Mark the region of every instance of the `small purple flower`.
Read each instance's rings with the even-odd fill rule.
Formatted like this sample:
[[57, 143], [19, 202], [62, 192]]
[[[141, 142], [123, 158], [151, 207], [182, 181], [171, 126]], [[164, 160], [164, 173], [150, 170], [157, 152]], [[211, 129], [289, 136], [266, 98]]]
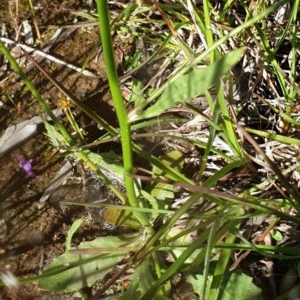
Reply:
[[32, 169], [32, 165], [33, 159], [26, 160], [20, 156], [18, 155], [16, 155], [16, 159], [18, 160], [19, 164], [19, 165], [27, 175], [28, 176], [32, 178], [36, 177]]

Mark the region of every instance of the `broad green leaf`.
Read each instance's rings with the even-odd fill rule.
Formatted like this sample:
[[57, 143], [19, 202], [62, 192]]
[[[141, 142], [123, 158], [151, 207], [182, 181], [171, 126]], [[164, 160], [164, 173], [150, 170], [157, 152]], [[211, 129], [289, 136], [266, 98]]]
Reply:
[[[218, 288], [219, 288], [221, 297], [216, 299], [229, 300], [263, 300], [260, 289], [253, 284], [251, 276], [248, 276], [237, 270], [238, 271], [227, 271], [220, 275], [222, 280]], [[187, 275], [185, 280], [176, 287], [177, 294], [176, 292], [177, 299], [202, 299], [217, 300], [214, 298], [209, 298], [209, 293], [214, 277], [214, 270], [216, 266], [216, 262], [211, 262], [208, 276], [203, 275], [201, 266], [198, 272], [191, 275]], [[131, 294], [124, 294], [120, 299], [131, 299], [141, 299], [140, 294], [144, 294], [148, 292], [155, 283], [154, 279], [151, 275], [151, 269], [147, 270], [146, 266], [143, 266], [143, 269], [139, 271], [137, 269], [134, 276], [140, 276], [141, 283], [136, 280], [132, 279], [133, 286], [130, 290]], [[143, 283], [142, 278], [148, 274], [150, 284]], [[205, 279], [207, 287], [205, 295], [202, 294], [202, 287]], [[157, 299], [153, 294], [143, 298], [144, 299]], [[199, 297], [193, 297], [192, 292]]]
[[198, 96], [204, 94], [205, 91], [215, 83], [231, 69], [241, 58], [244, 52], [244, 49], [238, 49], [229, 53], [219, 60], [212, 64], [204, 68], [193, 68], [187, 73], [175, 79], [168, 84], [156, 103], [137, 116], [136, 119], [148, 118], [158, 116], [167, 110], [175, 106], [179, 102], [183, 102], [187, 100]]
[[138, 234], [131, 234], [129, 235], [100, 237], [92, 241], [82, 243], [78, 246], [71, 249], [76, 251], [80, 250], [82, 254], [77, 254], [70, 252], [68, 261], [69, 265], [65, 267], [66, 254], [63, 254], [55, 258], [52, 263], [45, 268], [41, 277], [38, 281], [39, 287], [45, 290], [54, 291], [64, 291], [68, 292], [75, 291], [87, 286], [92, 286], [97, 280], [101, 280], [107, 273], [111, 271], [130, 249], [132, 251], [137, 248], [140, 241]]
[[[222, 300], [237, 300], [235, 299], [244, 300], [263, 300], [260, 289], [252, 283], [252, 278], [238, 271], [228, 272], [223, 275], [223, 284], [219, 288], [222, 292]], [[188, 276], [186, 280], [192, 284], [195, 292], [199, 294], [201, 299], [201, 287], [203, 283], [204, 277], [201, 273], [196, 275]], [[214, 276], [210, 274], [206, 283], [208, 287], [207, 292], [204, 299], [209, 299], [208, 296], [209, 287]], [[209, 300], [215, 300], [214, 298]]]
[[124, 171], [124, 169], [121, 161], [119, 160], [122, 159], [118, 156], [112, 151], [111, 151], [104, 153], [97, 154], [90, 151], [85, 151], [85, 153], [90, 160], [95, 164], [99, 165], [100, 166], [106, 170], [112, 175], [113, 175], [123, 181]]

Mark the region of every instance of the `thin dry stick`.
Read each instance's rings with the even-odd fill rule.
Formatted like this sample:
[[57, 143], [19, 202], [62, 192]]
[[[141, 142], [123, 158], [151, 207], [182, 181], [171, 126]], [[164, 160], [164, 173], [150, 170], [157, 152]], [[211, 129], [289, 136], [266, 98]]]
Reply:
[[92, 77], [96, 77], [96, 75], [91, 72], [87, 70], [83, 70], [83, 69], [72, 64], [66, 62], [43, 51], [34, 48], [24, 44], [19, 43], [15, 41], [4, 37], [0, 37], [1, 41], [8, 44], [19, 47], [24, 51], [25, 51], [34, 55], [38, 55], [39, 56], [47, 59], [59, 64], [67, 67], [74, 70], [79, 73], [81, 73], [86, 76]]

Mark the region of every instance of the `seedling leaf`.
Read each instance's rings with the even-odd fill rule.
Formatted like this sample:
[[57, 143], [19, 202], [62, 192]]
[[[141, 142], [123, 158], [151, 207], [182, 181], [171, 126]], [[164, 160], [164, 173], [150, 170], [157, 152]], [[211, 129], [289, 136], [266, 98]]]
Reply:
[[58, 148], [63, 148], [67, 147], [67, 143], [65, 138], [64, 138], [62, 134], [60, 134], [58, 130], [46, 120], [44, 120], [44, 124], [47, 132], [46, 134], [48, 137], [52, 146]]
[[71, 248], [71, 246], [72, 238], [74, 234], [83, 223], [85, 221], [82, 219], [78, 219], [76, 220], [75, 220], [68, 231], [67, 237], [66, 239], [66, 243], [65, 260], [65, 265], [69, 265], [69, 252]]

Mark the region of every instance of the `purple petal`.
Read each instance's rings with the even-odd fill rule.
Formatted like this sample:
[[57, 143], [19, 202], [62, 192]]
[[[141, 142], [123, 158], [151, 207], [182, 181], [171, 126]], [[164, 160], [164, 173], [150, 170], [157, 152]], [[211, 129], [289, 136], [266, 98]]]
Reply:
[[28, 176], [33, 178], [37, 176], [33, 173], [32, 166], [33, 159], [25, 160], [21, 157], [18, 155], [16, 155], [16, 157], [18, 161], [20, 166], [27, 175]]

